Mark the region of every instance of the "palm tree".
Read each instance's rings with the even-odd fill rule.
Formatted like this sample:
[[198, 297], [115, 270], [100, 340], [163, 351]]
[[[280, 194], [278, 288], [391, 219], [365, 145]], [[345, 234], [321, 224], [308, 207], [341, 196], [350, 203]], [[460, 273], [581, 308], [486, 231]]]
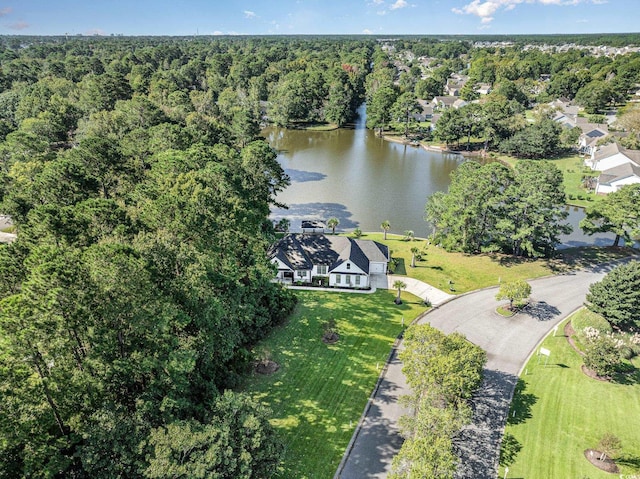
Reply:
[[419, 248], [414, 246], [410, 250], [412, 254], [411, 265], [412, 269], [416, 267], [416, 257], [420, 251]]
[[406, 241], [413, 241], [415, 237], [415, 234], [413, 230], [405, 230], [403, 240]]
[[387, 220], [386, 220], [381, 223], [381, 228], [383, 229], [384, 233], [384, 240], [387, 240], [387, 232], [390, 228], [391, 226], [389, 221]]
[[339, 220], [335, 217], [331, 217], [327, 222], [327, 226], [332, 229], [332, 234], [335, 234], [335, 229], [339, 224], [340, 223]]
[[393, 283], [392, 287], [397, 290], [397, 296], [395, 300], [395, 303], [399, 305], [400, 304], [402, 304], [402, 301], [400, 297], [401, 295], [401, 290], [406, 288], [407, 284], [400, 280], [397, 280]]

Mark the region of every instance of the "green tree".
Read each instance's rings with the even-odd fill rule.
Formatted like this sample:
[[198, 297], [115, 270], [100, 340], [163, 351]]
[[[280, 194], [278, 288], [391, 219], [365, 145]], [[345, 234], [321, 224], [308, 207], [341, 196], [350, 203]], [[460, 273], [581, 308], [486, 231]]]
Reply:
[[391, 226], [390, 222], [388, 220], [384, 220], [381, 224], [381, 229], [383, 229], [384, 235], [384, 239], [386, 242], [387, 238], [387, 232], [390, 230]]
[[144, 476], [150, 479], [166, 479], [178, 477], [209, 478], [224, 478], [229, 477], [249, 479], [270, 478], [276, 473], [284, 451], [283, 446], [277, 437], [274, 428], [268, 422], [268, 411], [255, 401], [244, 395], [227, 391], [214, 402], [212, 419], [204, 424], [193, 420], [177, 421], [152, 431], [149, 441], [153, 452]]
[[522, 130], [517, 132], [510, 138], [500, 143], [500, 151], [519, 158], [537, 159], [554, 157], [559, 151], [561, 128], [559, 124], [550, 119], [546, 119], [537, 123], [527, 126]]
[[367, 104], [367, 127], [378, 130], [378, 134], [382, 135], [386, 127], [392, 119], [391, 109], [397, 98], [397, 94], [393, 87], [388, 86], [384, 86], [375, 91], [372, 97], [371, 102]]
[[632, 261], [632, 262], [614, 267], [601, 281], [591, 285], [586, 298], [586, 305], [588, 309], [601, 315], [614, 326], [621, 328], [636, 326], [640, 326], [640, 280], [640, 262]]
[[560, 235], [571, 233], [571, 226], [564, 222], [569, 213], [565, 210], [565, 196], [562, 181], [562, 174], [552, 163], [536, 161], [525, 161], [517, 163], [515, 180], [505, 190], [506, 207], [497, 228], [503, 238], [504, 249], [518, 256], [525, 255], [534, 257], [551, 255], [560, 240]]
[[613, 246], [618, 246], [621, 238], [627, 243], [631, 243], [640, 233], [640, 184], [626, 185], [617, 191], [610, 193], [601, 201], [586, 208], [585, 218], [581, 220], [580, 226], [585, 233], [589, 235], [601, 232], [611, 232], [615, 234]]
[[396, 304], [402, 304], [401, 295], [401, 291], [407, 287], [407, 284], [400, 280], [395, 280], [392, 286], [393, 288], [397, 290], [397, 295], [395, 301]]
[[411, 248], [412, 257], [411, 262], [411, 267], [414, 268], [416, 267], [416, 256], [420, 253], [420, 249], [419, 248], [414, 246], [414, 247]]
[[514, 302], [519, 304], [527, 301], [531, 293], [531, 287], [525, 280], [516, 280], [516, 281], [501, 283], [498, 293], [496, 295], [496, 300], [508, 299], [510, 303], [510, 309], [513, 310]]
[[420, 108], [415, 96], [412, 92], [405, 92], [400, 95], [393, 104], [391, 108], [392, 114], [396, 119], [404, 124], [404, 135], [406, 138], [409, 134], [411, 122], [413, 121], [413, 113], [416, 113]]
[[416, 83], [415, 88], [415, 93], [418, 98], [428, 100], [432, 100], [436, 96], [441, 96], [443, 93], [444, 84], [436, 78], [432, 77], [427, 77], [426, 79], [420, 80]]
[[332, 234], [335, 234], [335, 230], [337, 226], [338, 226], [340, 222], [338, 218], [334, 217], [328, 219], [326, 224], [327, 224], [328, 227], [332, 229]]

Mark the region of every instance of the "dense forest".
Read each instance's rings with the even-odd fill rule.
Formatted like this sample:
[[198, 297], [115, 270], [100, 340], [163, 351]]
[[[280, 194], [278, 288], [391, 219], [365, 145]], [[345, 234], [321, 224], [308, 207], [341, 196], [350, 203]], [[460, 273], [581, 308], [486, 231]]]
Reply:
[[[391, 126], [408, 134], [416, 100], [438, 96], [452, 73], [464, 71], [475, 81], [494, 84], [493, 101], [445, 115], [438, 132], [449, 141], [485, 134], [488, 147], [515, 142], [533, 127], [548, 138], [548, 123], [526, 124], [523, 111], [531, 102], [562, 95], [578, 99], [599, 87], [625, 92], [640, 80], [640, 57], [635, 53], [613, 59], [572, 51], [560, 54], [472, 48], [473, 38], [437, 39], [399, 38], [395, 49], [435, 58], [428, 68], [410, 62], [405, 72], [374, 37], [253, 37], [193, 38], [4, 37], [0, 39], [0, 213], [12, 216], [18, 240], [0, 248], [0, 477], [154, 478], [173, 477], [267, 478], [276, 473], [283, 446], [268, 422], [268, 411], [244, 394], [230, 392], [251, 360], [251, 346], [288, 315], [296, 302], [292, 294], [269, 282], [274, 274], [264, 252], [276, 236], [268, 215], [277, 193], [289, 184], [273, 150], [259, 135], [265, 121], [284, 126], [321, 122], [342, 126], [353, 120], [357, 106], [367, 100], [369, 127], [383, 130]], [[543, 91], [536, 89], [540, 74], [555, 74]], [[468, 238], [473, 251], [488, 231]], [[632, 41], [625, 36], [611, 36], [612, 41]], [[611, 96], [599, 95], [597, 101], [613, 102]]]

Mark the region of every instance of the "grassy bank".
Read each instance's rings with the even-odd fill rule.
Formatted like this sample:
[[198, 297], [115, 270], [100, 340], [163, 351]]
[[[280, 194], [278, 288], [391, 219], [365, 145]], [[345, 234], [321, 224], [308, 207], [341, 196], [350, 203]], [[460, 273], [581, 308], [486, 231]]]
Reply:
[[[418, 279], [447, 292], [461, 293], [499, 284], [499, 282], [536, 278], [570, 270], [579, 267], [601, 263], [636, 253], [635, 250], [620, 248], [604, 248], [592, 247], [563, 250], [557, 258], [535, 260], [500, 254], [485, 254], [473, 255], [461, 253], [449, 253], [440, 248], [429, 244], [425, 239], [417, 239], [413, 241], [404, 241], [402, 235], [388, 234], [386, 242], [383, 238], [383, 233], [365, 233], [362, 238], [375, 240], [387, 245], [392, 252], [392, 257], [399, 261], [394, 273]], [[416, 268], [411, 267], [412, 247], [417, 247], [422, 253], [424, 259], [416, 262]]]
[[[275, 374], [264, 376], [254, 374], [247, 378], [243, 389], [256, 396], [273, 410], [272, 421], [286, 443], [284, 471], [278, 477], [294, 479], [310, 478], [325, 479], [333, 476], [373, 389], [396, 336], [401, 332], [403, 316], [406, 325], [425, 309], [418, 298], [403, 292], [404, 303], [398, 307], [394, 303], [394, 293], [381, 290], [373, 294], [353, 294], [298, 291], [299, 302], [293, 315], [257, 347], [270, 349], [272, 359], [282, 366]], [[330, 319], [335, 319], [340, 337], [336, 344], [328, 345], [322, 342], [323, 324]]]
[[560, 331], [556, 337], [548, 337], [541, 345], [552, 352], [547, 366], [535, 356], [525, 366], [528, 373], [521, 377], [513, 400], [503, 443], [503, 459], [498, 478], [504, 477], [504, 465], [509, 467], [508, 478], [589, 478], [593, 479], [615, 477], [598, 469], [587, 461], [582, 453], [586, 449], [595, 449], [604, 434], [611, 433], [620, 438], [622, 445], [621, 457], [616, 461], [623, 474], [631, 475], [640, 473], [640, 431], [637, 420], [640, 415], [640, 360], [635, 359], [635, 372], [626, 376], [624, 382], [612, 383], [599, 381], [588, 377], [581, 372], [582, 358], [569, 344]]

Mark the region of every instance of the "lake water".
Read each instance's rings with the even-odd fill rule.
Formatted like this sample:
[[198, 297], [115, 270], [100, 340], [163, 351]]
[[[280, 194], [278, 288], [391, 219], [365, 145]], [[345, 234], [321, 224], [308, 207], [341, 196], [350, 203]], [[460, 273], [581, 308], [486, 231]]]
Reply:
[[[375, 136], [374, 132], [365, 128], [365, 106], [359, 109], [360, 116], [354, 127], [325, 132], [268, 127], [263, 133], [271, 145], [279, 152], [278, 160], [291, 179], [291, 185], [277, 196], [277, 200], [288, 205], [290, 209], [272, 209], [272, 219], [288, 218], [291, 222], [291, 231], [300, 231], [302, 219], [327, 219], [334, 216], [340, 220], [338, 231], [349, 231], [359, 227], [362, 231], [381, 231], [380, 224], [387, 219], [391, 224], [391, 232], [402, 233], [406, 230], [413, 230], [417, 236], [428, 236], [431, 227], [423, 220], [426, 199], [436, 191], [446, 191], [450, 182], [450, 173], [465, 160], [459, 155], [430, 152], [418, 147], [407, 146], [383, 140]], [[602, 245], [613, 244], [613, 235], [601, 234], [590, 237], [583, 234], [577, 225], [585, 213], [581, 208], [567, 207], [570, 213], [567, 221], [574, 227], [574, 233], [562, 238], [563, 246], [577, 246], [591, 244]]]

